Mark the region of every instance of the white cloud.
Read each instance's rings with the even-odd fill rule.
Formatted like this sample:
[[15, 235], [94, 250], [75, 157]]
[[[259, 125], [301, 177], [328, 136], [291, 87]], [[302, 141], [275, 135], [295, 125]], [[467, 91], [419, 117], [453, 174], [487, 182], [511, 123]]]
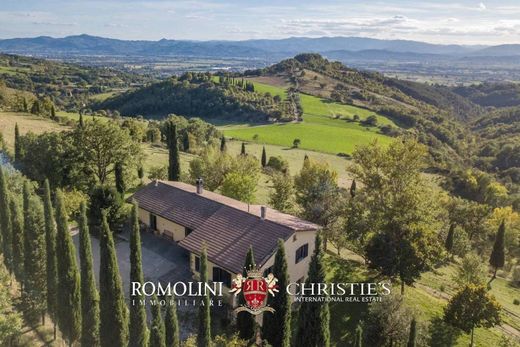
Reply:
[[480, 2], [479, 7], [478, 5], [479, 10], [483, 11], [487, 9], [486, 5], [482, 2]]

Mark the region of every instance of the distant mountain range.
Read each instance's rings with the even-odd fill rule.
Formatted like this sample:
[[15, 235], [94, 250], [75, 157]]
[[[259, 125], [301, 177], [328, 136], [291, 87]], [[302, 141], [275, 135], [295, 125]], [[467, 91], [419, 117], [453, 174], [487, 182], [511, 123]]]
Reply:
[[171, 40], [163, 39], [158, 41], [130, 40], [123, 40], [106, 38], [87, 35], [79, 35], [60, 38], [54, 38], [46, 36], [31, 38], [17, 38], [0, 40], [0, 52], [27, 55], [97, 55], [120, 56], [169, 56], [239, 58], [258, 59], [271, 61], [292, 56], [302, 52], [317, 52], [332, 58], [343, 60], [356, 59], [378, 59], [417, 60], [421, 61], [468, 57], [513, 57], [520, 56], [520, 45], [481, 46], [447, 45], [432, 44], [423, 42], [403, 40], [384, 40], [356, 37], [327, 37], [315, 38], [295, 37], [274, 40], [268, 39], [237, 41], [201, 41]]

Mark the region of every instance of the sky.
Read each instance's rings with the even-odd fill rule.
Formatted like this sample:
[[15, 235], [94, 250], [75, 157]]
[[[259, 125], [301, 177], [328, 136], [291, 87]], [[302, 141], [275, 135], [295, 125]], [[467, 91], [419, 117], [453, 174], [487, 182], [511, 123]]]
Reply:
[[42, 35], [55, 37], [82, 34], [124, 39], [145, 40], [174, 39], [197, 40], [240, 40], [266, 38], [270, 39], [297, 36], [315, 37], [328, 36], [354, 36], [384, 39], [405, 39], [437, 43], [478, 44], [491, 45], [509, 43], [520, 43], [520, 0], [477, 1], [469, 0], [433, 1], [413, 0], [374, 1], [366, 0], [322, 0], [318, 1], [300, 0], [228, 0], [224, 1], [210, 0], [42, 0], [0, 0], [0, 38], [33, 37]]

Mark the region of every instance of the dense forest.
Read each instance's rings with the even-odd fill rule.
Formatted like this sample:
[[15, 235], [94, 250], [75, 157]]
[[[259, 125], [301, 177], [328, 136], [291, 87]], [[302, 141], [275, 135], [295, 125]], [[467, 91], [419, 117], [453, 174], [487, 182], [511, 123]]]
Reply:
[[255, 92], [253, 85], [241, 79], [222, 78], [218, 80], [212, 79], [212, 75], [208, 73], [186, 73], [178, 78], [172, 77], [164, 81], [152, 84], [143, 88], [131, 91], [107, 100], [96, 105], [97, 109], [106, 109], [117, 110], [124, 115], [141, 115], [151, 118], [160, 118], [171, 113], [180, 114], [192, 117], [198, 116], [207, 119], [259, 122], [292, 120], [296, 116], [279, 97]]

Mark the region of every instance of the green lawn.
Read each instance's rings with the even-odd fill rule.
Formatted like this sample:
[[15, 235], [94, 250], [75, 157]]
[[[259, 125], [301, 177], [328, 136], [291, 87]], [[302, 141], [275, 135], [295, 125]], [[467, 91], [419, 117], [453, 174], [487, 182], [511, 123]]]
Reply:
[[[309, 95], [301, 94], [301, 101], [304, 112], [303, 117], [303, 122], [293, 123], [267, 124], [269, 125], [232, 124], [218, 127], [228, 136], [237, 139], [277, 145], [285, 147], [292, 147], [293, 139], [300, 139], [302, 149], [306, 149], [335, 154], [342, 153], [351, 154], [357, 145], [367, 145], [375, 139], [382, 145], [386, 145], [393, 141], [390, 137], [380, 134], [378, 127], [366, 127], [357, 122], [353, 122], [341, 118], [346, 117], [352, 118], [355, 114], [364, 119], [371, 115], [376, 115], [379, 124], [394, 125], [392, 121], [371, 111], [354, 106], [341, 104]], [[286, 95], [283, 88], [255, 82], [255, 90], [263, 93], [268, 92], [274, 95]]]

